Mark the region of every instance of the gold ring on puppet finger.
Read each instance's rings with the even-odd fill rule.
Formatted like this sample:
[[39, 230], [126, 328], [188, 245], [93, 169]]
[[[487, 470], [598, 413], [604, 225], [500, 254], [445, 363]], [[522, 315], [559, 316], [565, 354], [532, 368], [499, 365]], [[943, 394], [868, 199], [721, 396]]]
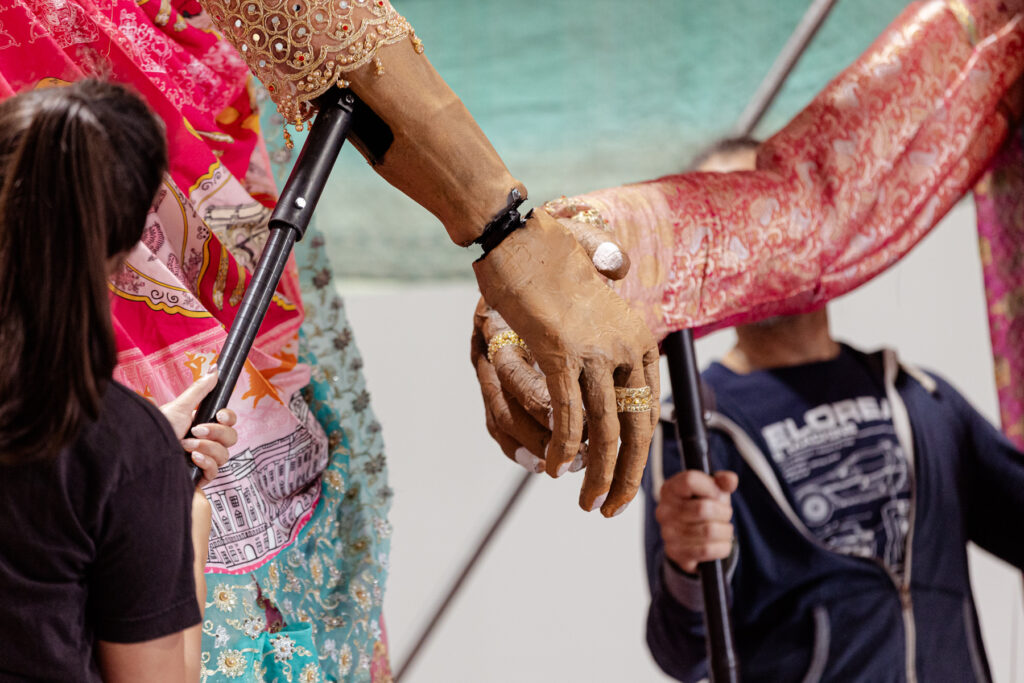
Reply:
[[646, 385], [641, 387], [615, 387], [615, 392], [618, 413], [638, 413], [649, 412], [653, 406], [651, 387]]
[[487, 347], [487, 357], [489, 362], [493, 364], [493, 359], [496, 352], [501, 348], [511, 345], [516, 345], [522, 348], [524, 351], [529, 352], [526, 342], [519, 337], [514, 331], [508, 330], [490, 338]]

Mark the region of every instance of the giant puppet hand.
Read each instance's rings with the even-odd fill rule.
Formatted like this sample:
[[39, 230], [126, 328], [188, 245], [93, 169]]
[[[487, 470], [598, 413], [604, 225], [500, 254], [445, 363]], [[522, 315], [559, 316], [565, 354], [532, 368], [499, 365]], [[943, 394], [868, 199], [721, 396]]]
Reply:
[[[408, 23], [384, 0], [201, 0], [217, 25], [265, 85], [287, 121], [300, 126], [316, 113], [316, 99], [332, 87], [349, 87], [366, 107], [356, 112], [350, 137], [379, 175], [440, 218], [452, 240], [463, 247], [477, 240], [488, 226], [526, 198], [526, 188], [513, 178], [463, 105], [422, 54], [422, 47]], [[589, 509], [607, 492], [603, 510], [610, 513], [635, 494], [656, 416], [656, 412], [631, 413], [622, 418], [623, 456], [616, 461], [613, 451], [620, 431], [616, 410], [616, 392], [649, 384], [657, 392], [657, 349], [642, 322], [596, 275], [589, 260], [569, 234], [542, 212], [536, 212], [524, 227], [515, 231], [475, 266], [482, 294], [530, 344], [554, 396], [554, 431], [546, 456], [548, 471], [554, 474], [579, 452], [583, 404], [591, 413], [591, 441], [599, 437], [608, 467], [599, 485], [585, 486], [580, 503]], [[587, 395], [582, 398], [579, 382], [583, 381]]]
[[[526, 345], [499, 313], [481, 298], [475, 311], [471, 344], [471, 358], [482, 392], [488, 431], [499, 445], [507, 457], [531, 472], [540, 473], [546, 470], [544, 456], [553, 425], [551, 401], [544, 375], [535, 367], [533, 357]], [[562, 221], [587, 254], [598, 273], [612, 280], [619, 280], [628, 272], [630, 265], [629, 257], [593, 217], [580, 215], [577, 220]], [[576, 472], [585, 465], [586, 444], [571, 463], [562, 465], [562, 471]], [[584, 422], [584, 440], [588, 437]]]
[[633, 498], [639, 486], [649, 444], [658, 416], [659, 377], [657, 344], [641, 320], [602, 280], [593, 263], [570, 232], [543, 211], [535, 211], [524, 227], [515, 231], [474, 267], [485, 299], [529, 345], [533, 359], [544, 376], [551, 403], [551, 438], [542, 452], [547, 472], [554, 477], [565, 473], [579, 454], [583, 439], [583, 408], [587, 414], [589, 467], [580, 496], [580, 506], [589, 511], [599, 507], [606, 516], [613, 516]]

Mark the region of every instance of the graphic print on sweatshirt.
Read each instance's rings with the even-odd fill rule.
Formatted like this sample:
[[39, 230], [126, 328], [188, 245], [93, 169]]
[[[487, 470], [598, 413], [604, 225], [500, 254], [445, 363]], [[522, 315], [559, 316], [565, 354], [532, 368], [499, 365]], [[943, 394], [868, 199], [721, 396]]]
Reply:
[[905, 539], [908, 527], [910, 488], [907, 460], [899, 443], [891, 418], [891, 410], [887, 398], [867, 395], [814, 406], [802, 414], [769, 424], [760, 430], [769, 448], [769, 455], [795, 498], [798, 513], [818, 539], [834, 551], [857, 556], [880, 558], [897, 575], [902, 571]]
[[882, 384], [845, 346], [837, 359], [740, 375], [715, 362], [704, 376], [718, 398], [720, 412], [737, 420], [762, 447], [799, 517], [822, 544], [838, 553], [881, 560], [896, 577], [902, 574], [911, 500], [911, 471], [893, 425], [891, 409]]

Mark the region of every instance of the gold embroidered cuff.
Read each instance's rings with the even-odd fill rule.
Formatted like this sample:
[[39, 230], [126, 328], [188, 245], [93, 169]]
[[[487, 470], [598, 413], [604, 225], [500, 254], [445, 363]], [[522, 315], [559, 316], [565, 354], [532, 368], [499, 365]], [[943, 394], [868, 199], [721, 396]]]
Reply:
[[295, 124], [299, 128], [316, 113], [315, 99], [333, 86], [345, 87], [349, 85], [342, 75], [373, 61], [378, 74], [383, 74], [383, 65], [377, 56], [379, 48], [409, 38], [419, 54], [423, 52], [422, 44], [409, 24], [386, 0], [200, 0], [225, 38], [238, 49], [252, 71], [266, 87], [286, 122]]

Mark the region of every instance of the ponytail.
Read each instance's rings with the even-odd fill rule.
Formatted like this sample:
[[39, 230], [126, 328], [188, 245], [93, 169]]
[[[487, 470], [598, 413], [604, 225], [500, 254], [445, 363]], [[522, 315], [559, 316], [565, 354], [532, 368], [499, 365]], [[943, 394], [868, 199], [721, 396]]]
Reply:
[[53, 454], [72, 441], [88, 420], [96, 419], [116, 361], [116, 349], [110, 319], [107, 279], [112, 261], [137, 243], [167, 160], [160, 126], [142, 102], [122, 87], [96, 82], [83, 82], [72, 86], [31, 92], [0, 103], [0, 462], [14, 462]]

